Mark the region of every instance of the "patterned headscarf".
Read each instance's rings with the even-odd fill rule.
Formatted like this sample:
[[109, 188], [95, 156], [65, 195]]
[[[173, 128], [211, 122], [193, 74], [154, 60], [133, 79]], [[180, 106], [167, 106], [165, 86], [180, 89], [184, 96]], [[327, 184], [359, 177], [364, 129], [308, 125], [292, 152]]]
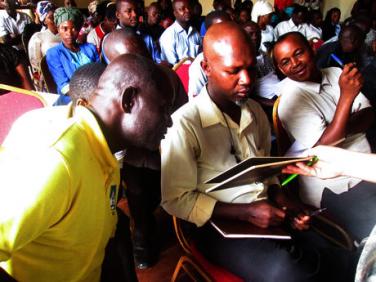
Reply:
[[37, 5], [36, 12], [41, 22], [43, 23], [48, 13], [49, 12], [54, 10], [55, 8], [54, 4], [53, 4], [49, 1], [41, 1], [37, 3]]
[[73, 21], [74, 24], [77, 29], [80, 29], [83, 23], [83, 17], [79, 9], [74, 7], [68, 7], [70, 8], [65, 7], [61, 7], [57, 9], [56, 10], [54, 14], [54, 21], [57, 27], [62, 23], [69, 20]]

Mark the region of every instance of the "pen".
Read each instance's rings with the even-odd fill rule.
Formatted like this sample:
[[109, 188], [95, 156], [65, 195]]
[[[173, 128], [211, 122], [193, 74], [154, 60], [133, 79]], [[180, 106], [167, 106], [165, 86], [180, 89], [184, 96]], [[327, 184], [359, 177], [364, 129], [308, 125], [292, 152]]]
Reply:
[[332, 59], [333, 59], [338, 63], [341, 68], [345, 67], [344, 66], [343, 62], [333, 53], [330, 55]]
[[[281, 185], [281, 186], [285, 186], [286, 185], [290, 182], [299, 175], [297, 174], [292, 174], [284, 180]], [[317, 162], [319, 157], [315, 156], [307, 163], [307, 166], [311, 166]], [[341, 143], [346, 139], [344, 138], [342, 138], [328, 145], [329, 146], [335, 146]]]
[[322, 208], [312, 211], [311, 210], [308, 214], [308, 216], [312, 217], [317, 215], [326, 210], [328, 208]]
[[[281, 185], [281, 186], [285, 186], [286, 185], [298, 176], [298, 174], [292, 174], [284, 180]], [[307, 164], [307, 166], [311, 166], [317, 162], [318, 160], [317, 156], [314, 156]]]

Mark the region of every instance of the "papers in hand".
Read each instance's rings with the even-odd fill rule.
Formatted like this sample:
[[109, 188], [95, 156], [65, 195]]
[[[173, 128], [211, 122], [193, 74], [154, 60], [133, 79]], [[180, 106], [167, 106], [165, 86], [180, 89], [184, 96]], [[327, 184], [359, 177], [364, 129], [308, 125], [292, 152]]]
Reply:
[[286, 231], [279, 227], [260, 228], [248, 222], [225, 219], [211, 219], [210, 224], [223, 236], [227, 238], [258, 238], [275, 239], [288, 240], [292, 238]]
[[273, 176], [280, 174], [282, 170], [286, 165], [297, 162], [302, 161], [302, 162], [307, 161], [312, 158], [310, 157], [252, 157], [241, 162], [232, 167], [216, 176], [210, 179], [205, 182], [207, 184], [215, 184], [206, 190], [207, 193], [210, 192], [223, 189], [236, 187], [237, 186], [258, 182], [262, 182], [266, 179]]

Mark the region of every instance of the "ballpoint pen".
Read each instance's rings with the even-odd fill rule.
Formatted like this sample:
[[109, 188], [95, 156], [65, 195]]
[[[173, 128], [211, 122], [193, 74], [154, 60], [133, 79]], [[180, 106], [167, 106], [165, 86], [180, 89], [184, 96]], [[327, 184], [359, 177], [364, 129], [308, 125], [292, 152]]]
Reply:
[[[286, 185], [290, 182], [299, 175], [297, 174], [292, 174], [284, 180], [281, 185], [281, 186], [285, 186]], [[311, 166], [317, 162], [318, 160], [317, 156], [313, 156], [313, 157], [307, 164], [307, 166]]]
[[311, 217], [315, 216], [326, 210], [328, 208], [323, 207], [325, 208], [322, 208], [308, 212], [308, 213], [307, 215]]
[[340, 59], [333, 53], [330, 55], [332, 59], [338, 63], [341, 68], [345, 67], [344, 66], [343, 62], [340, 60], [342, 59]]

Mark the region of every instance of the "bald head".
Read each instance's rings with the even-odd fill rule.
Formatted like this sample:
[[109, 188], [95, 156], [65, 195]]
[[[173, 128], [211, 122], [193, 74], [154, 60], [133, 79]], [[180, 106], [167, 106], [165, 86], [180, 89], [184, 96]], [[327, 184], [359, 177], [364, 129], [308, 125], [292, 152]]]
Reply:
[[249, 36], [240, 26], [235, 23], [227, 21], [213, 25], [207, 32], [204, 38], [203, 48], [204, 52], [204, 59], [201, 64], [208, 78], [208, 85], [207, 89], [209, 94], [216, 104], [223, 110], [229, 105], [234, 103], [238, 105], [242, 104], [246, 102], [253, 89], [256, 77], [256, 53]]
[[142, 147], [152, 150], [157, 149], [161, 140], [166, 132], [167, 126], [171, 125], [169, 110], [171, 106], [172, 94], [171, 84], [163, 82], [168, 79], [164, 73], [150, 60], [144, 57], [137, 55], [125, 54], [117, 57], [110, 63], [100, 78], [95, 93], [90, 99], [90, 107], [100, 121], [112, 152], [114, 152], [124, 149], [128, 146]]
[[143, 40], [140, 36], [136, 34], [134, 30], [125, 28], [122, 29], [119, 29], [112, 32], [104, 39], [103, 46], [103, 52], [108, 61], [109, 62], [113, 61], [117, 56], [124, 54], [136, 54], [152, 59]]
[[203, 42], [203, 46], [204, 56], [207, 60], [213, 59], [217, 56], [224, 56], [227, 52], [233, 53], [234, 51], [238, 51], [246, 49], [250, 49], [254, 57], [256, 52], [253, 50], [251, 41], [249, 37], [245, 31], [237, 24], [233, 22], [226, 21], [211, 26], [205, 35]]

